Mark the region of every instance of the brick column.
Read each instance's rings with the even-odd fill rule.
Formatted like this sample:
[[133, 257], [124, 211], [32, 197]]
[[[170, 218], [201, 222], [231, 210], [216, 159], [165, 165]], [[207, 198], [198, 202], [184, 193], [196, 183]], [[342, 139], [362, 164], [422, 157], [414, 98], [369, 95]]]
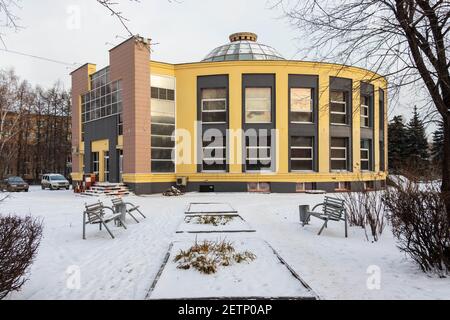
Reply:
[[150, 173], [151, 169], [151, 134], [150, 89], [150, 55], [148, 45], [144, 43], [136, 38], [130, 38], [110, 51], [110, 76], [112, 81], [122, 79], [123, 128], [124, 174], [135, 174]]

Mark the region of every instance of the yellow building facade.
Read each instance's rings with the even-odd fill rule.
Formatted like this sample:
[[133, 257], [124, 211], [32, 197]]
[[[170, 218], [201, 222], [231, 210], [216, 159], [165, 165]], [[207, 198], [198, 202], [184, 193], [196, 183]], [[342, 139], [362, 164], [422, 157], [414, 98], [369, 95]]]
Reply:
[[[101, 181], [124, 182], [139, 194], [162, 192], [172, 185], [178, 185], [190, 191], [224, 191], [301, 192], [317, 190], [336, 191], [384, 188], [387, 172], [387, 83], [385, 78], [373, 72], [356, 67], [326, 63], [284, 60], [273, 48], [258, 43], [256, 35], [241, 33], [230, 36], [230, 43], [216, 49], [203, 61], [194, 63], [172, 64], [150, 60], [145, 41], [129, 40], [119, 46], [126, 47], [120, 59], [127, 59], [126, 55], [134, 57], [133, 61], [112, 61], [110, 66], [101, 70], [103, 79], [94, 84], [96, 73], [91, 64], [72, 72], [74, 91], [74, 161], [78, 162], [77, 171], [74, 165], [73, 179], [78, 182], [85, 173], [96, 173]], [[135, 73], [128, 80], [121, 72]], [[146, 57], [148, 70], [141, 70]], [[100, 94], [100, 98], [92, 95], [93, 91]]]

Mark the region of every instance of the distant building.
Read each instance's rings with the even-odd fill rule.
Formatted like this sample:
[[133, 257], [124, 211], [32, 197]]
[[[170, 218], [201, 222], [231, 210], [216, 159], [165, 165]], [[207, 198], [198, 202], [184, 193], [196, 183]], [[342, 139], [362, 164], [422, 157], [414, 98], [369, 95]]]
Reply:
[[[230, 42], [215, 49], [201, 62], [170, 64], [151, 60], [148, 41], [141, 38], [131, 38], [110, 50], [110, 65], [98, 71], [95, 65], [87, 64], [72, 72], [73, 121], [72, 125], [73, 181], [81, 181], [84, 173], [96, 173], [101, 181], [124, 182], [138, 194], [160, 193], [175, 183], [185, 184], [188, 191], [224, 191], [301, 192], [318, 189], [329, 191], [376, 189], [384, 186], [386, 177], [387, 143], [386, 116], [387, 112], [386, 79], [376, 73], [356, 67], [327, 63], [285, 60], [276, 50], [257, 41], [257, 36], [252, 33], [238, 33], [230, 36]], [[192, 38], [193, 44], [198, 45], [202, 42]]]

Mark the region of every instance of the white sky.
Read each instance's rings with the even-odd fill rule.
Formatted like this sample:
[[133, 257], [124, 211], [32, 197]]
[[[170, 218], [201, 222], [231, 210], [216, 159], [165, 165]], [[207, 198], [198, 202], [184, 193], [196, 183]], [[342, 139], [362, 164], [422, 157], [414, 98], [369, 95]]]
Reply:
[[[153, 60], [175, 63], [200, 61], [214, 48], [228, 42], [228, 36], [232, 33], [242, 31], [250, 31], [258, 34], [260, 42], [274, 47], [287, 59], [302, 59], [297, 53], [299, 48], [306, 44], [301, 44], [299, 32], [290, 26], [280, 10], [270, 8], [271, 0], [143, 0], [136, 2], [129, 0], [121, 0], [117, 7], [130, 21], [128, 25], [133, 32], [152, 39], [155, 44], [152, 56]], [[87, 62], [95, 63], [99, 69], [108, 64], [108, 50], [122, 41], [127, 34], [116, 18], [110, 16], [107, 11], [94, 0], [19, 0], [20, 7], [14, 11], [20, 18], [19, 24], [25, 28], [16, 33], [2, 29], [7, 49], [66, 62], [83, 64]], [[76, 68], [0, 51], [0, 69], [14, 68], [20, 77], [32, 83], [48, 87], [60, 79], [68, 89], [70, 85], [69, 72]], [[410, 111], [400, 105], [391, 114], [403, 114], [406, 118], [410, 118]]]

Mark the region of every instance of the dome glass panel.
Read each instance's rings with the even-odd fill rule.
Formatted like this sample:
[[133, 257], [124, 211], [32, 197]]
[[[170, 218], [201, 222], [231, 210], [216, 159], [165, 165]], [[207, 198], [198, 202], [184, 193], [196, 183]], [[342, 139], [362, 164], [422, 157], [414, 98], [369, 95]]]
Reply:
[[214, 61], [233, 61], [240, 60], [244, 61], [249, 60], [285, 60], [280, 53], [270, 46], [256, 42], [257, 36], [251, 33], [238, 33], [230, 36], [231, 43], [218, 47], [213, 50], [202, 60], [203, 62]]

